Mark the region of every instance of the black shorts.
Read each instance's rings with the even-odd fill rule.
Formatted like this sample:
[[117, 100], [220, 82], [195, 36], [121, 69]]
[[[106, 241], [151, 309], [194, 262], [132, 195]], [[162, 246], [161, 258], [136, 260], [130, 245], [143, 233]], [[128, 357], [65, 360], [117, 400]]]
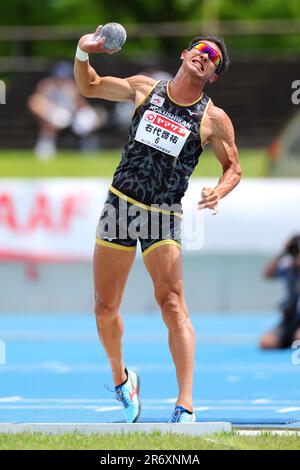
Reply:
[[127, 251], [135, 251], [138, 239], [144, 256], [157, 247], [166, 244], [171, 244], [181, 248], [181, 230], [182, 214], [181, 205], [174, 206], [169, 210], [164, 206], [149, 206], [134, 200], [120, 192], [111, 186], [97, 227], [96, 236], [96, 243], [106, 246]]

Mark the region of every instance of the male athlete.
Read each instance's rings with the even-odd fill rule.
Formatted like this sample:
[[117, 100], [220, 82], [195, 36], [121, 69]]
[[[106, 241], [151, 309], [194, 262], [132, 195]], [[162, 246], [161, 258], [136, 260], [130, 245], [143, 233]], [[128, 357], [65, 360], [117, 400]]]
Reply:
[[[174, 79], [169, 81], [162, 80], [157, 82], [151, 78], [139, 75], [123, 79], [110, 76], [99, 76], [89, 64], [88, 53], [115, 53], [104, 47], [105, 38], [95, 41], [93, 34], [87, 34], [80, 39], [76, 53], [75, 68], [75, 78], [80, 91], [84, 96], [122, 102], [134, 102], [135, 108], [131, 125], [120, 163], [116, 170], [98, 226], [94, 258], [95, 310], [99, 336], [111, 366], [117, 399], [122, 402], [127, 422], [137, 422], [141, 409], [139, 394], [139, 376], [126, 368], [122, 353], [123, 322], [119, 310], [126, 281], [134, 260], [137, 242], [140, 241], [145, 265], [153, 281], [155, 296], [169, 333], [169, 346], [175, 364], [179, 390], [178, 398], [170, 422], [194, 422], [196, 419], [192, 403], [195, 343], [195, 335], [184, 299], [180, 234], [181, 207], [180, 202], [187, 188], [189, 179], [206, 144], [210, 144], [223, 169], [223, 174], [215, 188], [203, 188], [198, 209], [208, 208], [217, 213], [219, 200], [227, 195], [240, 181], [241, 172], [232, 123], [224, 111], [216, 107], [202, 91], [206, 83], [216, 81], [222, 72], [226, 71], [229, 61], [226, 47], [222, 39], [212, 36], [196, 36], [181, 54], [182, 63]], [[164, 229], [153, 237], [149, 230], [143, 233], [134, 230], [136, 209], [140, 214], [138, 227], [143, 231], [148, 222], [156, 217], [155, 228]], [[165, 230], [163, 217], [169, 218], [169, 228]], [[116, 229], [114, 233], [106, 232], [109, 224]]]

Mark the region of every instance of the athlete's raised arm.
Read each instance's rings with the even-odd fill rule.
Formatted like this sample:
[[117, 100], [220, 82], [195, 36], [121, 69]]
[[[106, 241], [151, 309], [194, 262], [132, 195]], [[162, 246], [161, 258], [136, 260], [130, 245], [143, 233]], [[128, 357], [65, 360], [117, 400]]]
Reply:
[[[79, 55], [77, 51], [75, 60], [74, 71], [75, 80], [81, 94], [87, 97], [100, 98], [112, 101], [136, 102], [137, 103], [143, 99], [155, 82], [152, 78], [140, 75], [138, 75], [123, 79], [111, 76], [100, 77], [89, 63], [88, 57], [88, 53], [101, 53], [112, 54], [118, 52], [119, 49], [108, 49], [104, 47], [105, 38], [99, 38], [99, 27], [95, 33], [82, 36], [79, 42]], [[97, 39], [95, 41], [95, 35]]]
[[214, 210], [215, 215], [218, 210], [218, 201], [229, 193], [239, 182], [241, 178], [241, 167], [238, 157], [238, 153], [235, 141], [233, 125], [227, 114], [221, 109], [210, 103], [206, 116], [206, 121], [204, 124], [204, 144], [210, 143], [213, 151], [215, 155], [221, 164], [223, 169], [223, 174], [215, 188], [203, 188], [202, 195], [202, 199], [198, 205], [199, 209], [208, 208]]

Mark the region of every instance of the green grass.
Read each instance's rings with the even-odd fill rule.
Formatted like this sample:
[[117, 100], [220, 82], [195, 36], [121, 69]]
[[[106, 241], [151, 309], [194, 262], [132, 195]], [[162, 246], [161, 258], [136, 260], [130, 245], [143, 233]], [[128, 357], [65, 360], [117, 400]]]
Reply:
[[[15, 177], [30, 178], [53, 177], [111, 177], [120, 160], [121, 150], [107, 150], [85, 155], [79, 152], [60, 152], [55, 159], [46, 162], [38, 160], [31, 151], [2, 151], [0, 153], [0, 177]], [[240, 150], [240, 158], [244, 177], [259, 177], [266, 176], [267, 172], [267, 158], [263, 150]], [[221, 174], [221, 168], [219, 163], [214, 156], [209, 150], [205, 150], [198, 165], [195, 170], [194, 176], [213, 177], [219, 177]]]
[[58, 435], [47, 435], [40, 433], [0, 434], [0, 450], [35, 450], [39, 449], [60, 450], [82, 450], [86, 449], [97, 450], [204, 450], [252, 450], [256, 449], [261, 450], [300, 450], [300, 437], [294, 434], [281, 436], [264, 432], [257, 436], [240, 436], [236, 432], [211, 435], [210, 436], [194, 437], [185, 435], [163, 434], [159, 432], [153, 432], [150, 434], [138, 433], [114, 435], [110, 434], [94, 434], [88, 435], [75, 432], [73, 433]]

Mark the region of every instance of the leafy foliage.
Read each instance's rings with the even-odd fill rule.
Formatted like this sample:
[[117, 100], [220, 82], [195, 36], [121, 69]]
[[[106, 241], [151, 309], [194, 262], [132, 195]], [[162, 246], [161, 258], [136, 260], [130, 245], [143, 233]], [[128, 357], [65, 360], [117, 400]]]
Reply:
[[[0, 26], [17, 25], [21, 26], [40, 25], [82, 25], [94, 28], [99, 24], [111, 21], [117, 21], [126, 25], [135, 24], [184, 21], [196, 21], [212, 19], [220, 20], [257, 19], [300, 19], [300, 0], [291, 0], [284, 2], [280, 0], [168, 0], [161, 1], [155, 0], [132, 0], [128, 2], [123, 2], [119, 0], [67, 0], [43, 0], [42, 5], [40, 0], [10, 0], [2, 4], [2, 14], [0, 18]], [[246, 36], [228, 36], [231, 52], [252, 51], [265, 53], [265, 50], [277, 52], [283, 50], [289, 52], [300, 50], [299, 36], [294, 34], [273, 36], [263, 34]], [[157, 53], [180, 49], [189, 38], [162, 38], [158, 36], [154, 37], [128, 41], [126, 49], [128, 54], [133, 56], [137, 53], [138, 49], [153, 50]], [[20, 49], [27, 50], [29, 55], [47, 55], [43, 46], [26, 47], [22, 44]], [[59, 55], [60, 49], [59, 41], [46, 42], [50, 56]], [[66, 41], [66, 56], [72, 56], [74, 47], [73, 41]], [[4, 40], [0, 49], [1, 54], [7, 54], [7, 48]], [[199, 30], [194, 34], [200, 34]]]

